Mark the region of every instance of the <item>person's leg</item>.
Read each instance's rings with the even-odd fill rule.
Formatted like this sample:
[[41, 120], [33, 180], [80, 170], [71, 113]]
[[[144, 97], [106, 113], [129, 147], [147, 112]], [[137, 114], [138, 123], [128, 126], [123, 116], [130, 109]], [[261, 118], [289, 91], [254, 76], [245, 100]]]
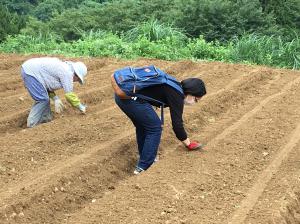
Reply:
[[145, 137], [146, 137], [145, 135], [145, 131], [143, 127], [143, 126], [134, 123], [134, 124], [136, 128], [136, 136], [138, 148], [139, 155], [141, 156], [144, 145]]
[[[136, 136], [138, 148], [138, 150], [140, 158], [142, 157], [143, 147], [144, 149], [144, 144], [146, 136], [144, 127], [136, 124], [134, 124], [136, 128]], [[157, 153], [156, 154], [156, 158], [155, 156], [154, 162], [157, 162], [159, 159]]]
[[[52, 120], [52, 116], [50, 110], [50, 105], [49, 101], [36, 101], [32, 107], [27, 120], [27, 127], [31, 128], [41, 123], [45, 123], [50, 121]], [[50, 111], [50, 115], [49, 113]]]
[[50, 105], [50, 100], [48, 94], [46, 90], [40, 82], [33, 77], [29, 75], [25, 74], [26, 73], [22, 70], [21, 69], [21, 74], [24, 81], [25, 88], [26, 88], [31, 96], [35, 101], [34, 105], [32, 107], [27, 120], [27, 127], [33, 127], [41, 123], [43, 123], [51, 121], [53, 117], [51, 112]]
[[50, 102], [50, 100], [49, 100], [46, 107], [45, 108], [45, 109], [42, 116], [41, 123], [45, 123], [49, 122], [53, 120], [53, 115], [51, 111]]
[[150, 105], [150, 108], [148, 107], [145, 112], [146, 112], [146, 116], [143, 117], [143, 121], [145, 133], [144, 145], [142, 150], [142, 154], [140, 155], [140, 159], [137, 166], [145, 170], [149, 168], [153, 163], [157, 155], [157, 151], [160, 143], [161, 135], [162, 131], [161, 122], [159, 118], [156, 113]]
[[116, 103], [123, 112], [130, 118], [136, 129], [136, 140], [137, 142], [139, 155], [141, 155], [142, 149], [143, 149], [144, 141], [145, 137], [144, 130], [143, 126], [141, 125], [133, 119], [131, 118], [132, 116], [132, 111], [136, 102], [130, 99], [131, 100], [121, 100], [119, 97], [115, 96], [115, 101]]
[[160, 141], [162, 129], [161, 126], [161, 121], [152, 107], [149, 103], [131, 100], [121, 100], [117, 97], [115, 97], [116, 103], [122, 110], [132, 121], [136, 128], [137, 141], [139, 146], [140, 158], [137, 166], [145, 170], [151, 166], [155, 159]]

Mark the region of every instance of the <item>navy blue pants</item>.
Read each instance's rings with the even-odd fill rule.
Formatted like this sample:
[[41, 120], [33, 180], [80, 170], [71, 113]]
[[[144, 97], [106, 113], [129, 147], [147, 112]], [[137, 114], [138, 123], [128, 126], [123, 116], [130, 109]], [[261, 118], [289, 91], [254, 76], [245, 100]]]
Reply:
[[134, 125], [136, 129], [136, 136], [138, 147], [139, 156], [140, 156], [137, 166], [145, 170], [149, 168], [153, 163], [155, 159], [160, 142], [162, 130], [161, 121], [156, 113], [152, 107], [149, 103], [143, 100], [121, 99], [115, 95], [115, 99], [116, 103], [125, 114], [130, 118]]

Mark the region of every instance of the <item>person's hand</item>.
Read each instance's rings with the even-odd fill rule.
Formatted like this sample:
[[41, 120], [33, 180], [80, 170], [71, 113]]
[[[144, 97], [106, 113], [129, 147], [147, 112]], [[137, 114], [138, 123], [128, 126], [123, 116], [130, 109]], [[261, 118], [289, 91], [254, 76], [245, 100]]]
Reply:
[[189, 145], [186, 145], [186, 146], [188, 150], [192, 150], [201, 149], [203, 146], [204, 145], [195, 141], [191, 141]]
[[60, 98], [56, 96], [52, 99], [54, 99], [55, 112], [57, 113], [61, 113], [64, 109], [64, 105], [60, 99], [58, 99]]
[[83, 104], [80, 103], [78, 106], [78, 108], [82, 114], [86, 114], [86, 110], [87, 106]]

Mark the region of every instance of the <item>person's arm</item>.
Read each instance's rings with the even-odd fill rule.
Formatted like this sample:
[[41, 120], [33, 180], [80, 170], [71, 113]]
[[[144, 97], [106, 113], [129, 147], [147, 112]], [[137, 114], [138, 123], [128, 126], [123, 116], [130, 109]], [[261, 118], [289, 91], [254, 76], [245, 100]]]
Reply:
[[187, 147], [191, 144], [189, 143], [191, 143], [189, 138], [186, 139], [181, 142]]
[[187, 134], [184, 127], [183, 120], [182, 115], [183, 117], [183, 112], [184, 102], [183, 98], [176, 90], [171, 87], [165, 87], [167, 104], [169, 106], [173, 130], [178, 140], [183, 141], [187, 140]]
[[55, 108], [55, 112], [58, 113], [64, 112], [63, 111], [65, 107], [64, 106], [64, 105], [60, 99], [55, 93], [54, 91], [49, 91], [48, 89], [48, 94], [50, 98], [51, 99], [53, 100]]
[[86, 105], [82, 104], [79, 98], [75, 92], [73, 92], [73, 78], [74, 74], [67, 70], [65, 70], [61, 69], [63, 70], [58, 70], [57, 73], [59, 73], [60, 81], [65, 93], [65, 97], [68, 102], [74, 107], [80, 110], [81, 113], [85, 114], [86, 112]]
[[170, 109], [171, 118], [172, 122], [172, 126], [176, 136], [184, 145], [188, 150], [194, 150], [202, 147], [202, 144], [199, 143], [195, 141], [191, 141], [187, 136], [187, 134], [184, 128], [183, 120], [182, 115], [183, 115], [184, 101], [181, 95], [173, 91], [177, 91], [170, 89], [172, 90], [168, 90], [167, 98]]
[[121, 99], [130, 99], [130, 97], [126, 95], [126, 94], [118, 85], [115, 80], [114, 75], [112, 75], [111, 78], [111, 84], [114, 91], [117, 96]]
[[78, 108], [79, 109], [81, 113], [85, 114], [86, 112], [86, 108], [87, 106], [81, 103], [77, 95], [73, 92], [68, 92], [70, 93], [66, 93], [65, 96], [66, 100], [74, 107]]
[[80, 100], [77, 95], [73, 92], [67, 92], [69, 93], [65, 93], [65, 97], [68, 102], [74, 107], [78, 107], [81, 103]]

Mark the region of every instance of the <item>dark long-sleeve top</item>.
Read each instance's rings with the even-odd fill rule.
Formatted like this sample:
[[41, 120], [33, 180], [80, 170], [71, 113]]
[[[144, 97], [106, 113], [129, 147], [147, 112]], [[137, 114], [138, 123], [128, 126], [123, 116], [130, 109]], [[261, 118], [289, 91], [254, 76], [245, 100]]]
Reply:
[[[184, 128], [182, 114], [183, 114], [184, 102], [184, 96], [172, 87], [168, 85], [155, 85], [157, 86], [153, 86], [145, 88], [139, 91], [138, 92], [138, 93], [152, 98], [162, 102], [165, 103], [165, 107], [169, 107], [171, 116], [173, 130], [177, 138], [181, 141], [183, 141], [187, 139], [187, 134]], [[162, 106], [157, 103], [151, 102], [149, 102], [151, 105], [159, 107], [160, 106]]]

